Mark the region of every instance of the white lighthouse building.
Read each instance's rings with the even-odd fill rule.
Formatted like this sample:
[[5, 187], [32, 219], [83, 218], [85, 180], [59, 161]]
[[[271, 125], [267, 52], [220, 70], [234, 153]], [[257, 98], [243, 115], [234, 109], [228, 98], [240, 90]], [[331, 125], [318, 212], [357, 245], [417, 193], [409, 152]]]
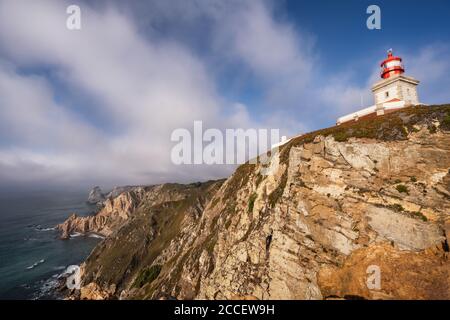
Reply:
[[393, 55], [392, 48], [388, 52], [388, 56], [381, 64], [381, 80], [373, 85], [372, 89], [375, 105], [354, 112], [341, 117], [337, 119], [337, 125], [351, 121], [357, 121], [362, 118], [367, 118], [385, 114], [408, 106], [420, 104], [417, 92], [417, 86], [420, 82], [414, 78], [403, 75], [405, 70], [402, 62], [402, 58]]

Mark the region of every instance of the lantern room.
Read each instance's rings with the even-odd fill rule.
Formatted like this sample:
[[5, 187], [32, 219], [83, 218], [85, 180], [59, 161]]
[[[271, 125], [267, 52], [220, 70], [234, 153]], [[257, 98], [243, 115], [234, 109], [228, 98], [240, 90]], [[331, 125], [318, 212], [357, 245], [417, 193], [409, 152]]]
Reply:
[[388, 56], [380, 65], [382, 69], [381, 72], [381, 78], [386, 79], [391, 77], [395, 75], [399, 75], [404, 73], [404, 68], [402, 62], [402, 58], [400, 57], [394, 56], [393, 53], [392, 49], [388, 49]]

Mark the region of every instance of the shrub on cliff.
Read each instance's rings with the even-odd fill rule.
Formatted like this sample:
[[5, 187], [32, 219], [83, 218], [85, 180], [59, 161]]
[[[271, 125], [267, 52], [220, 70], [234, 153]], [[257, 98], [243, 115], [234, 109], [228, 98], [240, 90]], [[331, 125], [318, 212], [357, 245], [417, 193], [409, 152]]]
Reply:
[[257, 195], [258, 194], [254, 193], [250, 196], [248, 206], [248, 211], [251, 212], [253, 211], [254, 203], [257, 197]]
[[398, 192], [403, 193], [407, 193], [408, 195], [409, 191], [408, 193], [408, 189], [405, 185], [399, 184], [401, 185], [397, 185], [396, 188]]
[[154, 265], [149, 268], [146, 268], [140, 272], [140, 273], [134, 282], [133, 287], [140, 288], [144, 286], [145, 284], [153, 282], [158, 276], [163, 266], [159, 265]]
[[443, 120], [442, 119], [441, 128], [445, 130], [450, 130], [450, 112], [447, 112], [447, 113]]

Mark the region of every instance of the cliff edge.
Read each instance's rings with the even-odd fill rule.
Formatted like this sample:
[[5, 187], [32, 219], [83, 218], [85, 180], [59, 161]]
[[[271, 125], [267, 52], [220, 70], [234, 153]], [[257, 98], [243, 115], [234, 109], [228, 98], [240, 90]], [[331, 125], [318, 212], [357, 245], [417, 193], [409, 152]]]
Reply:
[[[226, 181], [210, 182], [185, 186], [170, 184], [143, 189], [138, 202], [128, 193], [123, 193], [128, 219], [108, 228], [107, 236], [94, 250], [82, 266], [82, 288], [72, 296], [83, 299], [163, 299], [167, 298], [188, 299], [450, 299], [449, 269], [450, 203], [450, 105], [413, 107], [373, 119], [320, 130], [296, 138], [281, 147], [268, 164], [244, 164]], [[380, 276], [374, 285], [370, 285], [370, 270], [376, 270]], [[103, 213], [91, 219], [102, 219]], [[113, 211], [104, 207], [105, 214]]]

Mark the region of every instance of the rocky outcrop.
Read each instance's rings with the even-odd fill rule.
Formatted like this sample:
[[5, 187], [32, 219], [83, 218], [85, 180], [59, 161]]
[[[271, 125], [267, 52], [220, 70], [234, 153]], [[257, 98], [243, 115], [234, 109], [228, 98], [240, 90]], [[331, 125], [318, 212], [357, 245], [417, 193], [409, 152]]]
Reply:
[[83, 300], [104, 300], [108, 298], [109, 297], [109, 293], [101, 288], [95, 283], [90, 283], [89, 285], [85, 286], [80, 289], [80, 299]]
[[142, 200], [145, 193], [145, 188], [136, 188], [129, 192], [125, 192], [114, 198], [109, 198], [103, 202], [103, 207], [98, 213], [92, 216], [77, 216], [76, 214], [72, 214], [66, 221], [61, 224], [57, 225], [57, 229], [61, 232], [61, 239], [68, 239], [72, 233], [80, 233], [84, 234], [89, 233], [94, 233], [106, 236], [110, 235], [113, 231], [118, 229], [132, 214]]
[[102, 202], [106, 199], [105, 196], [100, 188], [101, 187], [96, 186], [90, 191], [87, 202], [91, 204], [97, 204]]
[[140, 187], [132, 186], [116, 186], [104, 197], [109, 198], [114, 198], [118, 196], [122, 193], [131, 191]]
[[[449, 299], [449, 287], [450, 173], [450, 106], [411, 108], [374, 119], [322, 130], [293, 139], [276, 152], [268, 164], [242, 164], [227, 181], [184, 186], [176, 185], [159, 186], [160, 190], [146, 190], [141, 201], [128, 220], [97, 246], [84, 264], [83, 288], [93, 288], [108, 295], [103, 298], [140, 299], [176, 298], [188, 299]], [[379, 270], [378, 286], [368, 286], [372, 269]], [[157, 194], [159, 201], [150, 201]]]

